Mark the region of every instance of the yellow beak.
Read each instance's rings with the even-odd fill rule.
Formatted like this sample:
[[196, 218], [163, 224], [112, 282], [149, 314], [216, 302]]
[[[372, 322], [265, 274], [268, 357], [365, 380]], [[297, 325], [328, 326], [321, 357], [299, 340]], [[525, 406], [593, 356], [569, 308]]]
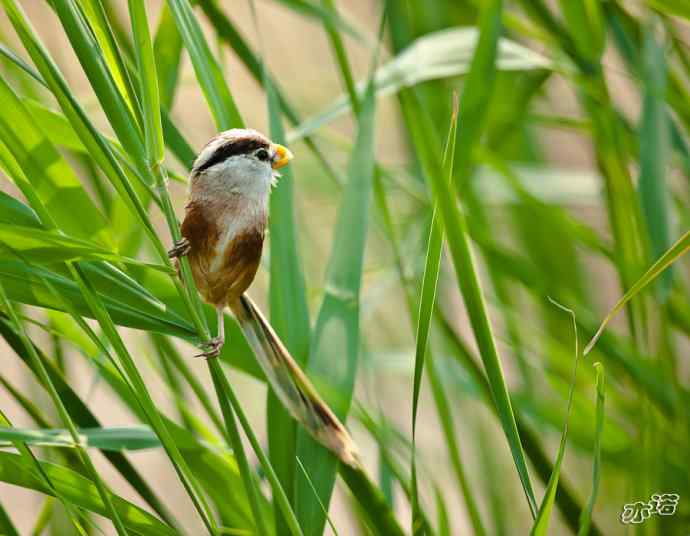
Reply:
[[278, 144], [273, 144], [272, 148], [274, 152], [272, 168], [277, 170], [287, 165], [293, 157], [291, 151], [282, 145]]

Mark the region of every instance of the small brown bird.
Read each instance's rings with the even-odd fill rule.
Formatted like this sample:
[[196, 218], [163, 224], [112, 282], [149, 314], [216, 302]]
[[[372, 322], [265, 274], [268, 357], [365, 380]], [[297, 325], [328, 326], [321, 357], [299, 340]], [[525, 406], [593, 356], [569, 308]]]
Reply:
[[224, 307], [230, 306], [274, 391], [294, 417], [306, 427], [316, 439], [335, 452], [342, 461], [351, 465], [357, 463], [357, 450], [347, 431], [320, 397], [256, 306], [245, 293], [255, 277], [260, 262], [268, 216], [268, 204], [271, 187], [279, 176], [277, 170], [287, 165], [294, 155], [284, 146], [273, 143], [257, 131], [249, 129], [232, 129], [221, 133], [209, 141], [195, 161], [191, 172], [189, 198], [181, 230], [182, 238], [169, 253], [170, 258], [188, 256], [194, 281], [203, 299], [217, 309], [218, 335], [206, 344], [202, 357], [217, 357], [224, 344]]
[[267, 223], [269, 194], [277, 175], [276, 170], [288, 164], [293, 155], [284, 146], [272, 143], [257, 131], [246, 129], [232, 129], [218, 135], [210, 140], [195, 160], [191, 174], [189, 199], [181, 229], [182, 239], [169, 254], [173, 257], [188, 255], [195, 283], [203, 299], [217, 309], [218, 336], [210, 341], [205, 352], [199, 356], [214, 357], [218, 355], [224, 343], [223, 312], [227, 305], [234, 309], [242, 295], [252, 282], [259, 266]]

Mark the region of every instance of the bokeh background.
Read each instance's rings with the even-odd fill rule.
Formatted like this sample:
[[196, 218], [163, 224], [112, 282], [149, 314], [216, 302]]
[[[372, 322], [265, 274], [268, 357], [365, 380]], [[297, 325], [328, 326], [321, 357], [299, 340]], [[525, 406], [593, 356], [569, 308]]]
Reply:
[[[585, 2], [577, 9], [567, 1], [502, 3], [503, 38], [517, 49], [499, 48], [496, 75], [486, 80], [479, 107], [463, 115], [464, 91], [475, 40], [459, 33], [441, 42], [437, 31], [478, 28], [479, 14], [494, 2], [400, 0], [388, 9], [377, 65], [388, 65], [417, 39], [432, 37], [389, 77], [389, 89], [376, 97], [374, 152], [378, 178], [390, 215], [386, 222], [376, 190], [371, 204], [360, 300], [360, 347], [354, 405], [346, 422], [361, 448], [365, 466], [388, 498], [402, 526], [409, 529], [410, 442], [416, 330], [408, 309], [407, 292], [416, 308], [420, 296], [433, 198], [414, 138], [415, 123], [401, 111], [401, 92], [410, 92], [442, 142], [450, 124], [453, 91], [461, 93], [460, 139], [473, 117], [481, 120], [469, 164], [455, 180], [503, 369], [520, 427], [535, 443], [525, 448], [538, 505], [561, 441], [575, 359], [572, 319], [546, 297], [576, 311], [580, 352], [616, 299], [687, 229], [690, 153], [688, 149], [690, 61], [687, 9], [672, 0]], [[688, 335], [690, 331], [686, 261], [680, 260], [616, 318], [597, 347], [579, 363], [561, 477], [575, 518], [591, 493], [595, 442], [600, 441], [602, 462], [593, 519], [600, 534], [637, 534], [619, 520], [623, 505], [662, 492], [680, 493], [679, 511], [671, 517], [654, 516], [643, 524], [645, 534], [685, 534], [690, 523], [688, 468]], [[426, 376], [422, 384], [416, 439], [420, 502], [434, 530], [441, 535], [446, 514], [450, 534], [471, 534], [477, 529], [467, 512], [467, 495], [471, 495], [487, 534], [525, 534], [534, 524], [503, 432], [476, 372], [485, 370], [457, 281], [464, 277], [444, 252], [426, 364], [433, 363], [437, 382], [433, 390]], [[291, 165], [295, 226], [312, 325], [321, 305], [337, 216], [358, 123], [349, 110], [327, 121], [322, 114], [347, 95], [324, 21], [328, 3], [257, 0], [255, 14], [249, 1], [213, 1], [262, 60], [304, 123], [298, 126], [285, 121], [289, 145], [296, 157]], [[63, 336], [27, 323], [32, 340], [62, 366], [70, 385], [106, 426], [129, 426], [139, 422], [80, 349]], [[61, 25], [47, 1], [25, 0], [19, 2], [68, 82], [74, 96], [102, 132], [115, 135]], [[265, 92], [201, 5], [193, 9], [247, 125], [268, 133], [269, 119]], [[355, 80], [367, 80], [377, 45], [383, 2], [364, 0], [339, 0], [337, 25]], [[217, 130], [188, 55], [183, 49], [170, 116], [196, 152]], [[161, 448], [126, 453], [190, 535], [205, 530]], [[38, 427], [6, 387], [14, 387], [58, 423], [49, 398], [6, 343], [1, 342], [0, 407], [15, 427]], [[182, 419], [163, 366], [148, 336], [139, 330], [120, 329], [158, 407], [176, 421]], [[235, 368], [225, 369], [262, 444], [267, 444], [266, 384]], [[0, 500], [21, 534], [30, 534], [46, 501], [42, 494], [0, 482]], [[328, 511], [339, 534], [367, 533], [349, 490], [339, 481]], [[53, 97], [3, 57], [1, 70], [16, 92], [58, 109]], [[145, 508], [128, 482], [93, 449], [97, 470], [117, 494]], [[88, 157], [64, 147], [60, 150], [77, 172], [90, 196], [100, 204]], [[208, 394], [214, 392], [210, 376], [190, 344], [174, 341], [176, 347]], [[596, 433], [595, 361], [604, 364], [606, 381], [605, 421], [602, 432]], [[249, 293], [268, 311], [270, 237], [263, 265]], [[5, 14], [0, 12], [1, 43], [31, 62]], [[562, 490], [552, 513], [549, 534], [570, 534]], [[106, 4], [114, 26], [130, 31], [126, 1]], [[314, 141], [336, 177], [328, 173], [300, 135], [315, 117]], [[164, 244], [172, 242], [163, 214], [153, 206], [149, 215]], [[173, 179], [169, 191], [179, 217], [183, 212], [186, 185]], [[210, 425], [203, 408], [186, 387], [184, 402], [189, 413]], [[57, 505], [49, 528], [53, 534], [68, 534], [71, 529]], [[23, 316], [49, 325], [52, 318], [40, 307], [22, 305]], [[174, 175], [186, 176], [185, 166], [170, 152], [164, 161]], [[161, 17], [163, 2], [145, 2], [152, 28]], [[25, 197], [7, 176], [0, 188], [19, 200]], [[60, 460], [54, 449], [35, 448], [40, 458]], [[439, 389], [448, 404], [447, 421], [439, 417]], [[143, 245], [137, 256], [154, 262], [154, 251]], [[99, 525], [107, 535], [114, 529], [101, 518]], [[458, 464], [467, 489], [458, 484]], [[450, 434], [459, 450], [454, 461]]]

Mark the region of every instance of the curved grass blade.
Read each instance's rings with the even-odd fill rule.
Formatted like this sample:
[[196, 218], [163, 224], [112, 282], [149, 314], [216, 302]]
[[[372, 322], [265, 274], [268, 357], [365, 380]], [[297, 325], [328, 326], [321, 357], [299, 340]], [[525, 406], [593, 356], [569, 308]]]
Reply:
[[172, 106], [177, 86], [183, 42], [175, 24], [175, 20], [169, 7], [166, 3], [161, 9], [157, 28], [153, 43], [156, 66], [159, 81], [160, 99], [163, 109], [170, 110]]
[[139, 84], [143, 114], [143, 125], [146, 154], [146, 158], [149, 166], [157, 168], [163, 160], [164, 154], [164, 143], [160, 112], [160, 102], [157, 72], [153, 46], [151, 40], [145, 2], [141, 0], [128, 0], [134, 43], [134, 51], [139, 74]]
[[[434, 207], [423, 275], [417, 320], [415, 358], [413, 385], [412, 414], [412, 440], [411, 471], [412, 495], [412, 534], [423, 534], [423, 523], [421, 522], [416, 465], [416, 432], [418, 404], [425, 359], [428, 349], [428, 340], [435, 300], [442, 255], [443, 241], [443, 231], [437, 219], [437, 211]], [[443, 172], [449, 182], [453, 179], [453, 159], [457, 130], [457, 96], [454, 100], [453, 111], [442, 164]]]
[[[159, 256], [164, 262], [168, 262], [166, 251], [144, 208], [138, 195], [117, 160], [112, 149], [91, 122], [78, 102], [63, 76], [32, 28], [24, 12], [15, 0], [1, 0], [10, 21], [48, 87], [81, 140], [94, 160], [103, 171], [131, 212], [135, 215]], [[96, 58], [95, 74], [106, 76], [104, 84], [108, 85], [108, 75], [103, 73], [102, 58]], [[79, 19], [81, 32], [84, 20]], [[143, 185], [143, 179], [136, 173], [135, 178], [141, 179]]]
[[10, 195], [0, 191], [0, 223], [5, 224], [13, 224], [18, 226], [22, 226], [40, 228], [42, 225], [36, 213], [30, 208]]
[[[421, 37], [389, 62], [378, 68], [375, 75], [376, 96], [385, 96], [395, 94], [404, 89], [412, 87], [426, 81], [446, 78], [469, 73], [479, 38], [479, 32], [474, 28], [451, 28], [428, 34]], [[522, 70], [547, 69], [551, 67], [550, 60], [506, 38], [501, 38], [498, 47], [498, 55], [495, 67], [500, 70]], [[311, 134], [347, 111], [351, 106], [350, 96], [342, 96], [315, 116], [307, 119], [288, 134], [288, 141], [292, 142]], [[365, 82], [359, 82], [356, 87], [360, 100], [363, 93]]]
[[19, 536], [19, 533], [14, 525], [5, 508], [4, 508], [0, 502], [0, 533], [7, 536]]
[[71, 271], [90, 308], [95, 316], [119, 359], [120, 365], [125, 374], [133, 392], [141, 405], [148, 421], [160, 439], [173, 466], [204, 524], [212, 535], [217, 529], [205, 498], [200, 492], [198, 482], [190, 470], [178, 447], [155, 405], [148, 389], [133, 359], [121, 338], [106, 308], [86, 275], [80, 268], [75, 266]]
[[604, 423], [605, 411], [605, 371], [604, 366], [598, 362], [593, 364], [596, 371], [596, 417], [592, 483], [592, 487], [586, 508], [582, 512], [580, 519], [580, 527], [578, 532], [578, 536], [588, 536], [590, 532], [591, 519], [594, 506], [597, 498], [600, 480], [601, 454], [601, 440]]
[[[53, 463], [41, 461], [40, 466], [50, 479], [58, 493], [68, 501], [78, 507], [97, 513], [106, 517], [110, 517], [108, 511], [99, 495], [93, 482], [75, 471]], [[133, 504], [117, 496], [111, 496], [114, 507], [127, 530], [143, 536], [173, 536], [178, 534], [174, 529], [166, 525], [150, 514]], [[36, 475], [35, 470], [21, 456], [5, 452], [0, 452], [0, 481], [25, 488], [35, 490], [48, 495], [55, 495]]]
[[[334, 244], [327, 271], [326, 292], [317, 318], [307, 371], [315, 386], [340, 420], [348, 414], [353, 391], [359, 350], [359, 297], [363, 264], [374, 161], [373, 148], [374, 122], [374, 107], [373, 84], [370, 84], [362, 106], [356, 143], [350, 160], [348, 181], [336, 224]], [[328, 505], [334, 485], [337, 458], [300, 429], [297, 440], [297, 455], [303, 462], [314, 483], [322, 503]], [[325, 518], [304, 475], [296, 474], [296, 512], [301, 525], [307, 535], [321, 534], [325, 523]], [[333, 363], [341, 363], [339, 367], [333, 367]]]
[[[218, 374], [220, 388], [217, 392], [226, 394], [232, 408], [237, 415], [244, 432], [252, 447], [272, 488], [274, 500], [280, 513], [285, 521], [285, 530], [290, 532], [294, 536], [302, 536], [303, 532], [292, 509], [283, 485], [281, 483], [270, 461], [264, 452], [232, 388], [224, 374]], [[278, 535], [283, 533], [275, 531]]]
[[125, 97], [118, 88], [109, 65], [101, 47], [96, 38], [94, 30], [82, 13], [74, 0], [54, 0], [54, 7], [76, 54], [108, 119], [123, 147], [139, 169], [145, 168], [145, 147], [139, 124], [133, 111], [127, 104]]
[[[39, 461], [30, 449], [23, 442], [14, 442], [13, 446], [19, 453], [23, 462], [34, 469], [36, 477], [42, 482], [53, 495], [59, 499], [69, 519], [77, 533], [81, 536], [87, 536], [79, 514], [73, 506], [73, 504], [62, 495], [55, 487], [49, 475], [43, 469]], [[10, 427], [11, 423], [2, 411], [0, 411], [0, 427]]]
[[166, 266], [147, 263], [134, 259], [125, 257], [87, 241], [69, 237], [54, 231], [0, 223], [0, 258], [16, 259], [18, 254], [22, 259], [40, 264], [54, 264], [67, 261], [86, 260], [97, 261], [97, 260], [138, 265], [170, 274], [174, 274], [173, 270]]
[[[459, 286], [462, 293], [489, 382], [494, 403], [531, 511], [536, 517], [536, 503], [515, 418], [492, 331], [481, 287], [470, 248], [465, 220], [455, 201], [456, 195], [438, 172], [438, 160], [433, 142], [435, 133], [428, 116], [422, 113], [422, 106], [411, 92], [401, 93], [403, 108], [409, 124], [415, 125], [411, 132], [423, 169], [432, 183], [432, 189], [441, 214]], [[471, 124], [469, 132], [478, 135], [477, 121], [481, 122], [485, 109], [480, 106], [488, 83], [493, 77], [493, 68], [500, 27], [502, 1], [490, 2], [482, 15], [481, 36], [461, 101], [461, 121], [456, 168], [456, 181], [461, 182], [469, 178], [463, 175], [469, 168], [471, 152], [465, 145], [475, 145], [478, 140], [466, 137], [463, 133], [465, 117]], [[467, 97], [468, 103], [467, 118], [463, 106]]]
[[559, 448], [552, 472], [545, 490], [543, 499], [538, 512], [537, 517], [530, 533], [533, 536], [547, 536], [551, 513], [555, 502], [555, 497], [558, 486], [561, 466], [565, 453], [570, 415], [572, 406], [580, 354], [577, 330], [577, 322], [573, 311], [551, 300], [553, 304], [571, 315], [574, 332], [575, 346], [575, 360], [571, 383], [569, 391], [565, 420]]
[[[639, 130], [640, 170], [638, 190], [642, 211], [650, 241], [652, 258], [658, 258], [670, 247], [667, 172], [668, 160], [670, 153], [670, 126], [665, 96], [667, 92], [665, 50], [656, 40], [653, 25], [645, 29], [645, 39], [643, 53], [643, 72], [644, 90], [642, 115]], [[665, 299], [672, 283], [672, 270], [667, 270], [660, 280], [661, 299]]]
[[119, 452], [129, 450], [133, 451], [161, 447], [160, 441], [150, 428], [145, 426], [130, 426], [128, 427], [91, 428], [81, 428], [77, 430], [79, 440], [76, 444], [68, 430], [52, 428], [35, 429], [21, 428], [0, 428], [0, 441], [8, 443], [18, 441], [32, 445], [51, 447], [65, 447], [72, 448], [79, 446], [86, 448], [94, 448], [105, 451]]
[[244, 486], [253, 513], [256, 532], [261, 536], [268, 534], [264, 519], [260, 508], [258, 498], [259, 492], [252, 472], [250, 468], [238, 429], [235, 421], [235, 417], [227, 398], [225, 389], [226, 385], [225, 378], [216, 359], [212, 361], [209, 366], [215, 389], [219, 396], [219, 401], [226, 428], [226, 439], [232, 448], [239, 467]]
[[[396, 520], [394, 512], [381, 492], [363, 471], [345, 464], [340, 464], [338, 469], [341, 477], [362, 507], [364, 513], [370, 525], [375, 528], [378, 534], [389, 536], [403, 536], [404, 532]], [[365, 104], [362, 110], [367, 110]]]
[[[9, 162], [5, 150], [0, 158], [6, 170], [38, 213], [42, 220], [46, 217], [51, 218], [43, 224], [48, 224], [52, 221], [67, 234], [80, 238], [92, 240], [106, 246], [111, 246], [113, 242], [108, 229], [106, 220], [81, 186], [76, 175], [67, 162], [38, 127], [18, 96], [2, 77], [0, 77], [0, 135], [3, 145], [10, 151], [15, 162]], [[38, 200], [45, 208], [45, 214], [41, 213], [37, 204]], [[81, 214], [83, 218], [74, 218], [75, 210]], [[23, 172], [17, 170], [17, 164]]]
[[[288, 166], [271, 194], [269, 226], [271, 252], [270, 259], [270, 280], [269, 289], [270, 319], [275, 330], [298, 365], [304, 366], [309, 353], [310, 325], [304, 277], [298, 250], [298, 239], [294, 213], [292, 168]], [[271, 461], [291, 503], [294, 499], [295, 479], [295, 453], [297, 433], [296, 424], [273, 391], [269, 389], [267, 405], [267, 420], [269, 451]], [[286, 144], [284, 129], [281, 120], [281, 103], [269, 77], [265, 72], [264, 80], [267, 96], [271, 139], [277, 143]], [[276, 532], [280, 534], [287, 530], [282, 513], [276, 507]]]
[[[146, 290], [119, 270], [105, 264], [93, 263], [85, 263], [83, 267], [88, 273], [107, 309], [119, 325], [168, 334], [191, 340], [196, 339], [196, 334], [190, 325], [162, 303], [149, 294]], [[74, 308], [80, 315], [92, 317], [92, 313], [78, 287], [64, 268], [56, 267], [52, 270], [42, 267], [15, 260], [0, 260], [0, 279], [7, 287], [8, 296], [14, 301], [57, 310], [64, 310], [64, 305], [54, 298], [43, 279], [47, 279]]]
[[[69, 430], [70, 435], [74, 441], [78, 443], [78, 434], [73, 420], [57, 390], [51, 380], [46, 369], [38, 355], [12, 305], [8, 299], [3, 287], [0, 283], [0, 304], [9, 317], [9, 321], [13, 324], [20, 339], [47, 391], [63, 423]], [[82, 464], [93, 480], [99, 495], [104, 505], [105, 515], [111, 519], [117, 532], [121, 536], [126, 536], [127, 532], [118, 512], [115, 508], [111, 493], [101, 479], [88, 453], [82, 448], [77, 448], [77, 453]], [[50, 488], [54, 490], [54, 483], [50, 480]]]
[[206, 41], [198, 22], [194, 16], [189, 0], [168, 0], [168, 5], [175, 18], [176, 24], [192, 62], [198, 80], [215, 120], [218, 130], [226, 130], [230, 128], [241, 128], [244, 123], [230, 91], [224, 79], [223, 74]]
[[619, 300], [605, 317], [595, 334], [584, 349], [584, 356], [589, 353], [603, 333], [607, 325], [626, 304], [652, 282], [666, 269], [685, 253], [690, 247], [690, 231], [688, 231], [656, 261], [629, 289]]

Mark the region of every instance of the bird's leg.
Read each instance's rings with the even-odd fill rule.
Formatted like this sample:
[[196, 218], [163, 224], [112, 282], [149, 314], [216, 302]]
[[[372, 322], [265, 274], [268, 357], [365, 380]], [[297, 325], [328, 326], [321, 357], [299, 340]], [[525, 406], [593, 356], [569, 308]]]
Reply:
[[173, 258], [178, 258], [187, 255], [191, 249], [191, 245], [187, 238], [183, 237], [175, 243], [173, 248], [168, 251], [168, 257], [172, 259]]
[[214, 338], [203, 344], [205, 351], [195, 356], [196, 357], [207, 357], [205, 358], [217, 357], [220, 353], [225, 341], [224, 328], [224, 313], [223, 315], [224, 306], [217, 306], [217, 329], [218, 335]]

